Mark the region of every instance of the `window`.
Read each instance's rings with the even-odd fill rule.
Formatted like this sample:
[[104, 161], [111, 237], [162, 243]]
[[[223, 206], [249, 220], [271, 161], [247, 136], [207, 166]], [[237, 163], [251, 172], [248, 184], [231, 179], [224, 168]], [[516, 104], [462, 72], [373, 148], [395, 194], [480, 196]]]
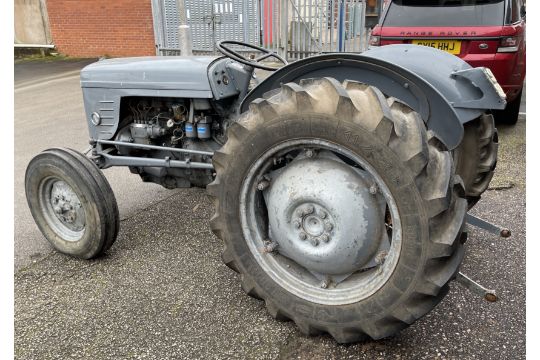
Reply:
[[510, 23], [515, 23], [519, 21], [520, 21], [521, 17], [520, 15], [521, 7], [522, 4], [520, 0], [512, 0], [511, 3], [512, 3], [511, 16]]
[[390, 26], [402, 27], [411, 26], [430, 26], [434, 27], [449, 26], [490, 26], [501, 25], [504, 23], [505, 5], [505, 0], [393, 0], [389, 8], [383, 26]]

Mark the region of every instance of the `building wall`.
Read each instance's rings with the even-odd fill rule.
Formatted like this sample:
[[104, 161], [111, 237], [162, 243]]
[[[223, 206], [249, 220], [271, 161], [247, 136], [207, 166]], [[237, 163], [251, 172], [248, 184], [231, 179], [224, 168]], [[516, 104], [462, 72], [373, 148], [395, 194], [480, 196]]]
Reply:
[[14, 44], [39, 44], [41, 45], [50, 44], [50, 37], [47, 19], [45, 0], [14, 0], [14, 26], [15, 30], [14, 37]]
[[134, 56], [155, 55], [155, 44], [151, 0], [47, 0], [47, 8], [52, 40], [59, 52], [66, 55], [76, 57], [92, 57], [109, 56], [113, 57]]

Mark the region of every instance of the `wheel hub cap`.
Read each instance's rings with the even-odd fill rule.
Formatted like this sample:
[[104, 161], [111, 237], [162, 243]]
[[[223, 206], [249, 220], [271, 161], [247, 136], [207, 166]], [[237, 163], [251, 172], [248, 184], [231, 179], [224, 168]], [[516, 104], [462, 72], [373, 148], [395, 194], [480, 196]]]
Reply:
[[79, 231], [84, 228], [85, 222], [84, 211], [78, 197], [68, 184], [63, 181], [57, 181], [52, 185], [50, 197], [50, 203], [55, 216], [65, 226], [74, 231]]
[[271, 184], [264, 192], [268, 210], [270, 240], [278, 242], [280, 254], [289, 257], [313, 273], [329, 275], [345, 275], [366, 267], [374, 257], [386, 236], [384, 221], [385, 202], [383, 196], [373, 192], [373, 181], [368, 173], [358, 168], [354, 168], [346, 164], [337, 157], [321, 153], [318, 157], [297, 159], [275, 173], [271, 174]]
[[308, 241], [313, 246], [318, 246], [320, 242], [328, 243], [331, 239], [334, 222], [328, 215], [328, 210], [316, 203], [309, 203], [301, 204], [293, 211], [292, 220], [294, 227], [297, 231], [299, 240]]

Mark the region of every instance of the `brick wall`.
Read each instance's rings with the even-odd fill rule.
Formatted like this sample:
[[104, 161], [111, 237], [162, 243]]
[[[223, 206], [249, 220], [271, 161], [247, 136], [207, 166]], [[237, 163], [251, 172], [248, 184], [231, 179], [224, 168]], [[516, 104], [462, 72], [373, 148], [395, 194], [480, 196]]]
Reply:
[[151, 0], [47, 0], [47, 7], [52, 37], [53, 42], [60, 53], [75, 57], [98, 57], [106, 55], [114, 57], [132, 56], [155, 55], [155, 45], [151, 4]]

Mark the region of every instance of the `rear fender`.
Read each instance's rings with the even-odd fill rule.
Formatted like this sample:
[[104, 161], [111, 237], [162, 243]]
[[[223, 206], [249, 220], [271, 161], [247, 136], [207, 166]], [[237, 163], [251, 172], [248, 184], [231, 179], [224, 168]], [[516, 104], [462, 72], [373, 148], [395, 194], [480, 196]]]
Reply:
[[327, 54], [309, 58], [292, 63], [275, 72], [256, 87], [246, 96], [241, 105], [240, 111], [245, 112], [252, 101], [285, 83], [292, 82], [298, 83], [301, 79], [311, 78], [332, 77], [339, 81], [354, 80], [377, 87], [385, 94], [403, 101], [420, 114], [427, 126], [449, 149], [453, 149], [459, 145], [463, 136], [463, 124], [475, 119], [488, 109], [504, 109], [506, 103], [504, 93], [489, 70], [484, 68], [473, 68], [461, 59], [448, 53], [427, 47], [412, 45], [389, 45], [364, 52], [360, 55], [344, 53]]

